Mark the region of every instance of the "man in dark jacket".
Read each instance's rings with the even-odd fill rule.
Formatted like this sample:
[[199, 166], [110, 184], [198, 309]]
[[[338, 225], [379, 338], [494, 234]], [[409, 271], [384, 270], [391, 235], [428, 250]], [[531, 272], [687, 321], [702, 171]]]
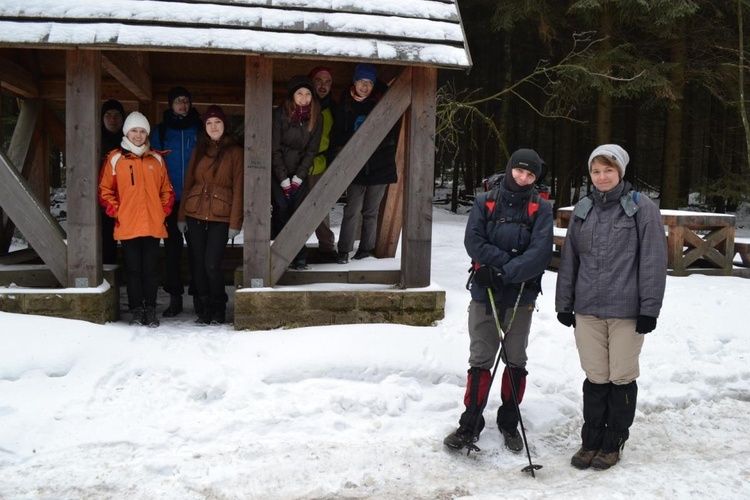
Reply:
[[[164, 158], [167, 164], [168, 174], [175, 191], [175, 204], [172, 212], [166, 221], [169, 237], [164, 240], [166, 275], [164, 288], [170, 295], [170, 304], [163, 313], [163, 317], [172, 317], [182, 312], [184, 285], [181, 272], [183, 240], [183, 235], [177, 227], [177, 215], [183, 192], [183, 186], [187, 168], [196, 140], [198, 129], [201, 123], [200, 115], [192, 105], [192, 97], [189, 91], [183, 87], [173, 87], [168, 94], [168, 109], [164, 111], [163, 120], [153, 131], [150, 138], [151, 148], [160, 151], [171, 151]], [[201, 313], [202, 305], [196, 296], [194, 300], [197, 315]], [[190, 238], [189, 232], [184, 237]]]
[[[118, 100], [110, 99], [105, 102], [102, 106], [101, 113], [101, 138], [100, 165], [102, 165], [112, 150], [120, 147], [123, 136], [122, 128], [125, 114], [123, 106]], [[101, 213], [102, 255], [104, 264], [115, 264], [116, 260], [117, 247], [117, 243], [113, 236], [115, 223], [115, 219], [107, 215], [102, 206]]]
[[[444, 439], [444, 445], [459, 450], [477, 438], [485, 424], [481, 411], [487, 398], [491, 372], [501, 343], [489, 297], [488, 288], [492, 289], [500, 321], [504, 332], [502, 360], [506, 365], [502, 378], [501, 395], [502, 404], [497, 413], [497, 423], [507, 447], [516, 453], [523, 449], [523, 441], [517, 429], [519, 420], [518, 407], [524, 394], [527, 372], [525, 368], [527, 360], [526, 348], [536, 299], [541, 289], [541, 276], [551, 260], [553, 247], [553, 217], [551, 204], [540, 197], [534, 188], [534, 183], [542, 176], [542, 162], [535, 150], [519, 149], [509, 159], [503, 180], [497, 187], [476, 197], [467, 225], [464, 242], [467, 252], [475, 264], [471, 287], [472, 299], [469, 308], [470, 366], [464, 400], [465, 410], [460, 419], [458, 428]], [[514, 307], [520, 294], [518, 309]]]

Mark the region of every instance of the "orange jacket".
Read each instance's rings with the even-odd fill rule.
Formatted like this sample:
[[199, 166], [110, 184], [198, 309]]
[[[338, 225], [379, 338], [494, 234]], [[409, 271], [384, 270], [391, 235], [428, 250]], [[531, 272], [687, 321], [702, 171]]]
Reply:
[[146, 236], [165, 239], [168, 235], [164, 219], [171, 213], [175, 195], [169, 179], [162, 154], [156, 151], [149, 150], [140, 157], [126, 150], [116, 149], [109, 154], [103, 165], [99, 186], [100, 200], [108, 215], [116, 219], [114, 233], [114, 240], [126, 240]]

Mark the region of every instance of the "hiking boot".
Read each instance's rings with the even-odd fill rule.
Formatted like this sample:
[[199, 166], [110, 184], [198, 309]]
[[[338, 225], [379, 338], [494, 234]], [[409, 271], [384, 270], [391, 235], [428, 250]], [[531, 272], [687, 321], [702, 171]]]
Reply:
[[318, 250], [318, 258], [321, 263], [338, 263], [338, 252], [334, 250], [324, 251]]
[[354, 256], [352, 258], [355, 260], [359, 260], [370, 257], [373, 257], [374, 255], [373, 251], [369, 250], [358, 249]]
[[169, 306], [165, 310], [162, 315], [166, 318], [173, 317], [177, 315], [183, 311], [183, 300], [181, 295], [170, 295], [170, 302]]
[[143, 324], [150, 328], [154, 328], [159, 327], [160, 323], [156, 316], [155, 308], [151, 306], [147, 306], [144, 313], [143, 318]]
[[201, 311], [198, 315], [198, 317], [195, 322], [198, 325], [205, 326], [210, 324], [212, 320], [213, 316], [214, 307], [210, 296], [207, 296], [198, 298], [203, 306]]
[[506, 429], [501, 427], [499, 428], [504, 439], [504, 443], [506, 447], [514, 453], [518, 453], [524, 449], [524, 445], [523, 440], [520, 434], [517, 429]]
[[446, 446], [453, 449], [459, 450], [465, 447], [469, 442], [473, 443], [478, 441], [479, 435], [475, 436], [472, 440], [472, 432], [460, 427], [444, 438], [443, 444]]
[[132, 317], [129, 323], [130, 326], [142, 326], [146, 324], [145, 319], [145, 311], [143, 307], [138, 307], [132, 310]]
[[336, 261], [339, 264], [347, 264], [349, 260], [349, 253], [347, 252], [342, 251], [338, 251]]
[[603, 450], [599, 450], [596, 454], [591, 461], [591, 467], [598, 470], [604, 470], [608, 469], [616, 464], [619, 460], [620, 456], [620, 452], [617, 450], [609, 452], [604, 452]]
[[305, 270], [309, 268], [307, 264], [306, 259], [302, 258], [303, 259], [295, 259], [288, 268], [295, 270]]
[[204, 306], [203, 302], [199, 296], [194, 295], [193, 298], [193, 302], [195, 314], [199, 316], [204, 313]]
[[571, 459], [571, 465], [577, 468], [577, 469], [584, 470], [589, 468], [593, 459], [598, 452], [597, 450], [587, 450], [582, 447], [575, 453]]

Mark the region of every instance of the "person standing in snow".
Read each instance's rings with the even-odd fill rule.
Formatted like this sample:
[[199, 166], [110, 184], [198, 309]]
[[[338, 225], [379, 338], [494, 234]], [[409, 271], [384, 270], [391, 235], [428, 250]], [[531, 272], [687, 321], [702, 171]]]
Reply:
[[241, 231], [243, 222], [244, 152], [237, 139], [226, 133], [227, 117], [219, 105], [211, 105], [202, 117], [205, 133], [199, 133], [198, 142], [189, 164], [184, 185], [185, 194], [177, 219], [180, 232], [190, 234], [189, 242], [191, 261], [191, 274], [194, 280], [196, 292], [204, 307], [195, 323], [202, 325], [225, 323], [226, 304], [228, 300], [224, 285], [224, 278], [221, 264], [228, 239], [234, 239]]
[[[303, 199], [308, 186], [307, 178], [315, 157], [318, 153], [323, 127], [319, 101], [313, 97], [314, 89], [308, 77], [299, 75], [291, 78], [287, 84], [288, 93], [283, 103], [272, 112], [272, 175], [276, 182], [272, 182], [272, 239], [275, 239], [289, 220]], [[304, 245], [293, 261], [290, 267], [294, 269], [307, 269], [305, 249]]]
[[[123, 136], [122, 129], [125, 113], [123, 105], [118, 100], [110, 99], [105, 102], [102, 106], [101, 113], [101, 148], [100, 152], [101, 156], [100, 161], [102, 164], [111, 151], [119, 147]], [[101, 209], [102, 258], [103, 264], [115, 264], [117, 253], [117, 243], [113, 236], [114, 230], [114, 219], [107, 215], [101, 200], [100, 201]], [[102, 169], [99, 176], [100, 180], [103, 173]]]
[[583, 424], [581, 432], [582, 444], [570, 461], [578, 469], [608, 469], [617, 463], [635, 416], [640, 355], [645, 335], [655, 329], [665, 291], [667, 268], [667, 243], [660, 211], [652, 200], [634, 191], [631, 185], [622, 179], [630, 156], [617, 144], [606, 144], [597, 147], [590, 155], [588, 164], [594, 190], [575, 205], [560, 259], [555, 302], [558, 320], [567, 327], [573, 326], [582, 369], [586, 375], [583, 385]]
[[[196, 140], [201, 121], [200, 115], [192, 105], [192, 94], [183, 87], [178, 86], [168, 90], [168, 109], [163, 112], [163, 120], [154, 130], [149, 139], [153, 148], [160, 151], [170, 151], [165, 157], [170, 178], [175, 190], [175, 208], [167, 220], [167, 229], [169, 237], [164, 240], [165, 260], [165, 277], [164, 290], [170, 294], [170, 304], [163, 313], [163, 317], [173, 317], [182, 312], [184, 287], [182, 275], [182, 250], [184, 245], [183, 236], [177, 226], [177, 215], [183, 194], [183, 187], [187, 169]], [[202, 311], [202, 304], [195, 294], [194, 303], [197, 315]], [[190, 250], [189, 240], [190, 236], [186, 233], [185, 237], [188, 241], [188, 259]], [[191, 282], [190, 292], [194, 293], [193, 287]]]
[[[492, 290], [504, 335], [502, 361], [507, 364], [502, 375], [501, 402], [496, 421], [507, 448], [514, 452], [520, 452], [524, 445], [518, 429], [520, 404], [524, 394], [526, 383], [527, 346], [536, 299], [541, 290], [541, 277], [552, 258], [553, 242], [553, 217], [551, 204], [539, 195], [533, 184], [542, 178], [543, 162], [534, 150], [520, 149], [513, 153], [507, 163], [504, 177], [496, 187], [476, 197], [467, 224], [464, 241], [465, 247], [474, 264], [469, 309], [469, 367], [464, 400], [465, 412], [460, 416], [458, 428], [444, 439], [444, 445], [454, 449], [460, 449], [477, 440], [485, 422], [481, 411], [484, 407], [493, 368], [500, 345], [500, 339], [492, 309], [488, 289]], [[518, 397], [517, 403], [513, 397], [513, 391]]]
[[129, 325], [159, 327], [155, 312], [158, 283], [158, 274], [157, 270], [159, 239], [168, 237], [165, 222], [167, 216], [171, 213], [174, 202], [174, 194], [162, 155], [150, 148], [148, 137], [150, 126], [145, 116], [138, 112], [132, 112], [125, 120], [123, 127], [124, 136], [120, 148], [111, 151], [104, 163], [99, 186], [100, 197], [108, 215], [115, 218], [114, 238], [121, 242], [126, 272], [128, 303], [133, 315]]
[[[313, 160], [313, 165], [310, 169], [308, 177], [308, 192], [316, 185], [328, 166], [328, 152], [335, 113], [336, 103], [331, 94], [332, 80], [332, 73], [330, 68], [321, 66], [312, 69], [308, 76], [311, 81], [321, 108], [322, 128], [320, 144], [318, 153]], [[328, 213], [315, 231], [319, 243], [318, 254], [323, 262], [337, 262], [337, 253], [335, 245], [335, 236], [330, 227], [330, 217]]]
[[[346, 202], [339, 236], [337, 262], [342, 265], [348, 263], [350, 253], [353, 249], [358, 225], [361, 216], [361, 234], [359, 246], [352, 259], [358, 260], [374, 256], [377, 232], [377, 224], [380, 206], [388, 184], [397, 183], [396, 148], [401, 124], [399, 120], [370, 157], [346, 190]], [[387, 85], [377, 78], [377, 70], [374, 65], [367, 63], [360, 63], [355, 68], [352, 85], [344, 92], [339, 100], [332, 134], [333, 152], [338, 153], [351, 138], [374, 108], [388, 89]]]

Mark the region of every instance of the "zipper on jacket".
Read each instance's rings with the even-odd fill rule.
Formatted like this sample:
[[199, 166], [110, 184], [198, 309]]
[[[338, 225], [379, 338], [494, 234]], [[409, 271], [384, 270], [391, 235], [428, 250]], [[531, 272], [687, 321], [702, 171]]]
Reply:
[[135, 186], [134, 185], [134, 179], [133, 166], [131, 163], [130, 167], [131, 185]]

